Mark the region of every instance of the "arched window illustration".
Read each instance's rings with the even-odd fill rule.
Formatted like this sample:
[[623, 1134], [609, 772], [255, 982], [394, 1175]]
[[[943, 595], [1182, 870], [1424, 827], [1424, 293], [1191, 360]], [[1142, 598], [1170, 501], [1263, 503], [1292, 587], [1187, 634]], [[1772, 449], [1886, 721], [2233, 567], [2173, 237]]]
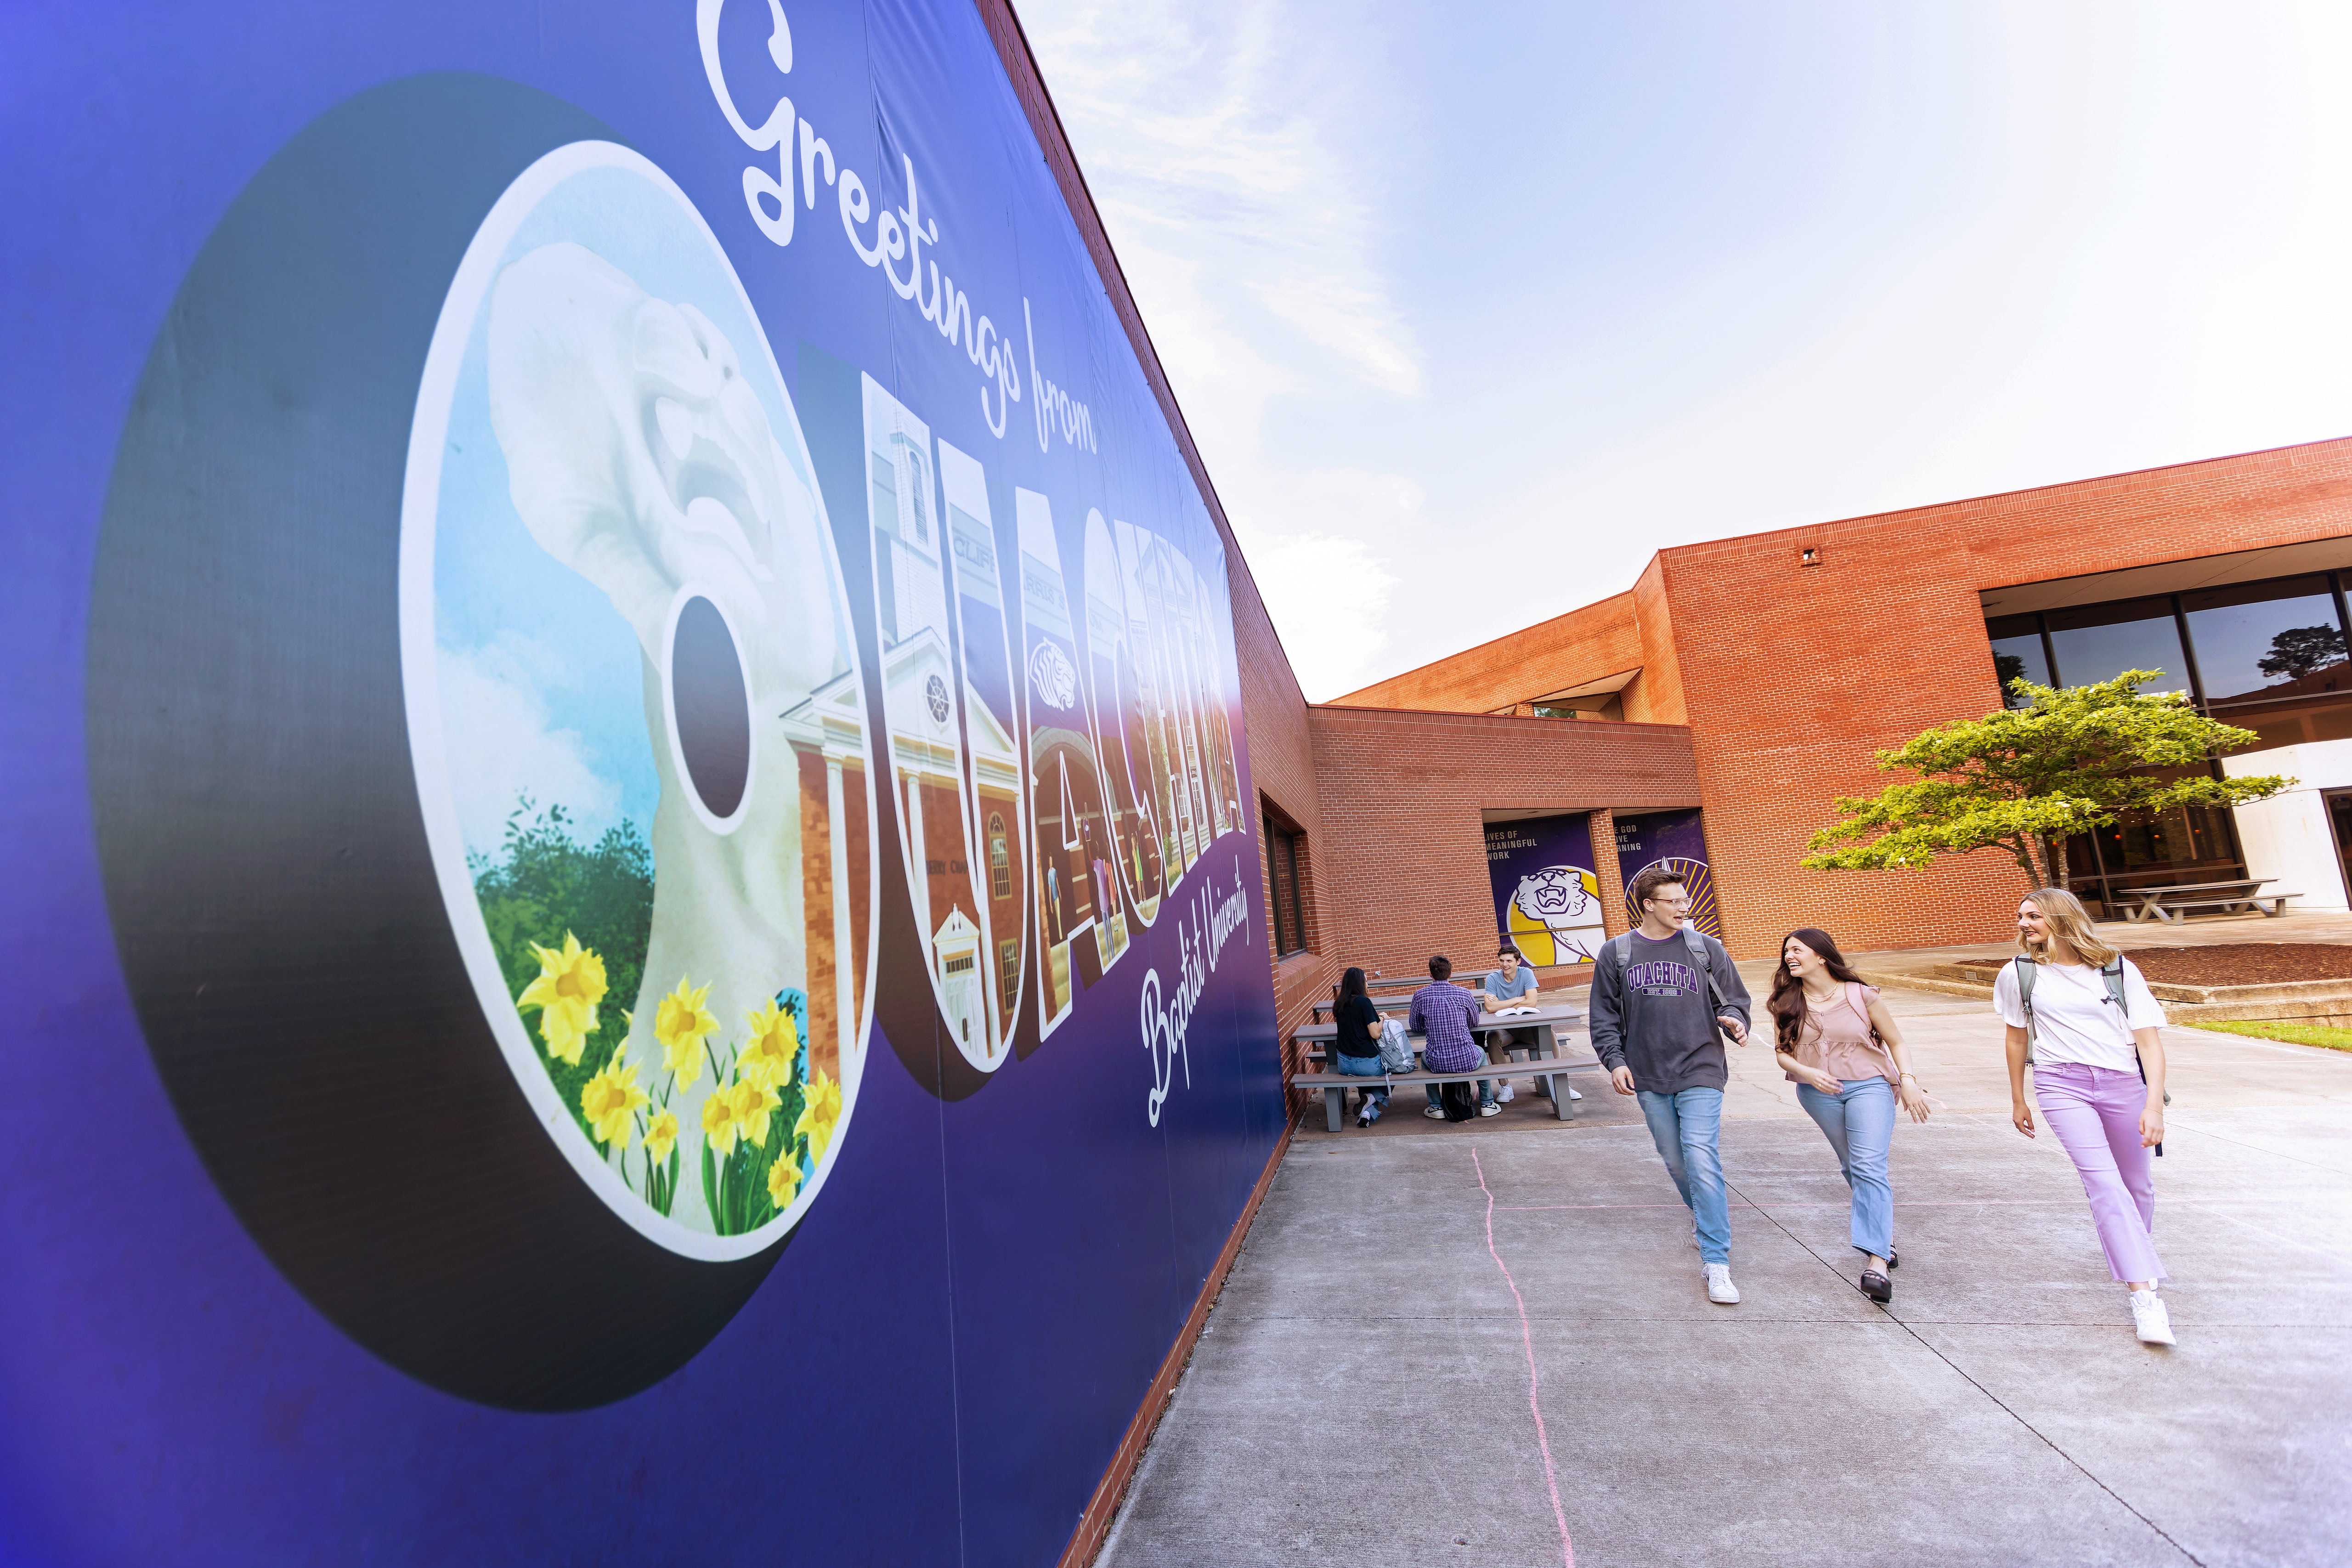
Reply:
[[1002, 814], [991, 814], [988, 824], [988, 847], [992, 898], [1001, 900], [1011, 898], [1013, 884], [1005, 825]]

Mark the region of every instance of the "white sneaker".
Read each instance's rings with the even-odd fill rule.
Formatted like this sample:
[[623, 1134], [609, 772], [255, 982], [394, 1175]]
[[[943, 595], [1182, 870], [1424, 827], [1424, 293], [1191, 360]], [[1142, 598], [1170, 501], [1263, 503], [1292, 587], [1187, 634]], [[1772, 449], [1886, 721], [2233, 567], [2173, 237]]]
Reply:
[[1510, 1103], [1515, 1098], [1515, 1091], [1509, 1080], [1504, 1080], [1499, 1086], [1496, 1098], [1496, 1103]]
[[1727, 1264], [1710, 1264], [1704, 1265], [1708, 1300], [1718, 1304], [1737, 1304], [1740, 1300], [1740, 1294], [1731, 1279]]
[[1444, 1121], [1444, 1111], [1440, 1106], [1430, 1105], [1424, 1107], [1423, 1114], [1428, 1118]]
[[2177, 1341], [2169, 1326], [2167, 1306], [2153, 1290], [2137, 1290], [2129, 1293], [2137, 1335], [2141, 1343], [2176, 1345]]
[[1478, 1113], [1482, 1117], [1496, 1115], [1500, 1113], [1500, 1105], [1494, 1101], [1486, 1101], [1480, 1104]]

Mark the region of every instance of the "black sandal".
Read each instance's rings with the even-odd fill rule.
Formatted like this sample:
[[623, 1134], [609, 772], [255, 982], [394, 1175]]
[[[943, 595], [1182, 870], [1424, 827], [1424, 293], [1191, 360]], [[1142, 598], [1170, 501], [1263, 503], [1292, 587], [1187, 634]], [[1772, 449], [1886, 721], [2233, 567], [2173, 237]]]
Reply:
[[1886, 1275], [1874, 1269], [1864, 1271], [1860, 1277], [1859, 1287], [1863, 1293], [1874, 1301], [1883, 1304], [1891, 1300], [1892, 1289], [1891, 1282]]
[[1899, 1258], [1895, 1249], [1891, 1247], [1887, 1258], [1887, 1268], [1890, 1272], [1899, 1267]]

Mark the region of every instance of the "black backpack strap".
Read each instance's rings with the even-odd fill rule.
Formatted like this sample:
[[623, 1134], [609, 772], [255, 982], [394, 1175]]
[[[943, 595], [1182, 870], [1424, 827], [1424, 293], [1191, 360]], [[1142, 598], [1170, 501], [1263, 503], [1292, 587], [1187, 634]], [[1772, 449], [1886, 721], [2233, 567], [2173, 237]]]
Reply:
[[1682, 932], [1686, 946], [1696, 959], [1700, 972], [1706, 978], [1710, 1005], [1717, 1016], [1721, 1016], [1728, 1006], [1712, 972], [1711, 956], [1705, 936], [1693, 926], [1684, 926]]

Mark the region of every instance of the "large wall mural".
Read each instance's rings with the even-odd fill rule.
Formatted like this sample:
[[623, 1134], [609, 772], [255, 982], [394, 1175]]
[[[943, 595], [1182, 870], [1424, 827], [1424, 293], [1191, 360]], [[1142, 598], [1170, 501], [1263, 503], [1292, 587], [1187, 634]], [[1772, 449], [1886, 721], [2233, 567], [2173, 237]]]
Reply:
[[1619, 868], [1628, 887], [1638, 873], [1654, 867], [1676, 873], [1685, 883], [1692, 900], [1687, 923], [1720, 940], [1723, 934], [1717, 897], [1707, 856], [1701, 810], [1695, 807], [1681, 810], [1613, 816]]
[[1522, 818], [1487, 824], [1484, 831], [1497, 928], [1502, 939], [1513, 942], [1530, 964], [1568, 965], [1593, 963], [1605, 936], [1588, 812]]
[[[0, 1471], [0, 1558], [166, 1559], [200, 1539], [225, 1562], [342, 1555], [373, 1539], [430, 1561], [593, 1560], [634, 1529], [666, 1560], [736, 1555], [746, 1507], [812, 1560], [1041, 1561], [1058, 1552], [1281, 1131], [1226, 552], [975, 10], [898, 0], [709, 0], [629, 11], [429, 0], [309, 38], [257, 5], [128, 35], [93, 16], [44, 35], [50, 69], [12, 109], [52, 124], [53, 168], [29, 184], [5, 285], [77, 345], [0, 372], [0, 396], [52, 437], [11, 529], [37, 597], [87, 612], [17, 620], [10, 693], [9, 954], [37, 1022], [16, 1040], [27, 1165], [5, 1239], [19, 1273], [0, 1328], [15, 1451]], [[175, 197], [117, 239], [81, 171], [163, 140], [175, 144]], [[94, 121], [68, 101], [93, 71], [119, 84], [122, 111]]]

